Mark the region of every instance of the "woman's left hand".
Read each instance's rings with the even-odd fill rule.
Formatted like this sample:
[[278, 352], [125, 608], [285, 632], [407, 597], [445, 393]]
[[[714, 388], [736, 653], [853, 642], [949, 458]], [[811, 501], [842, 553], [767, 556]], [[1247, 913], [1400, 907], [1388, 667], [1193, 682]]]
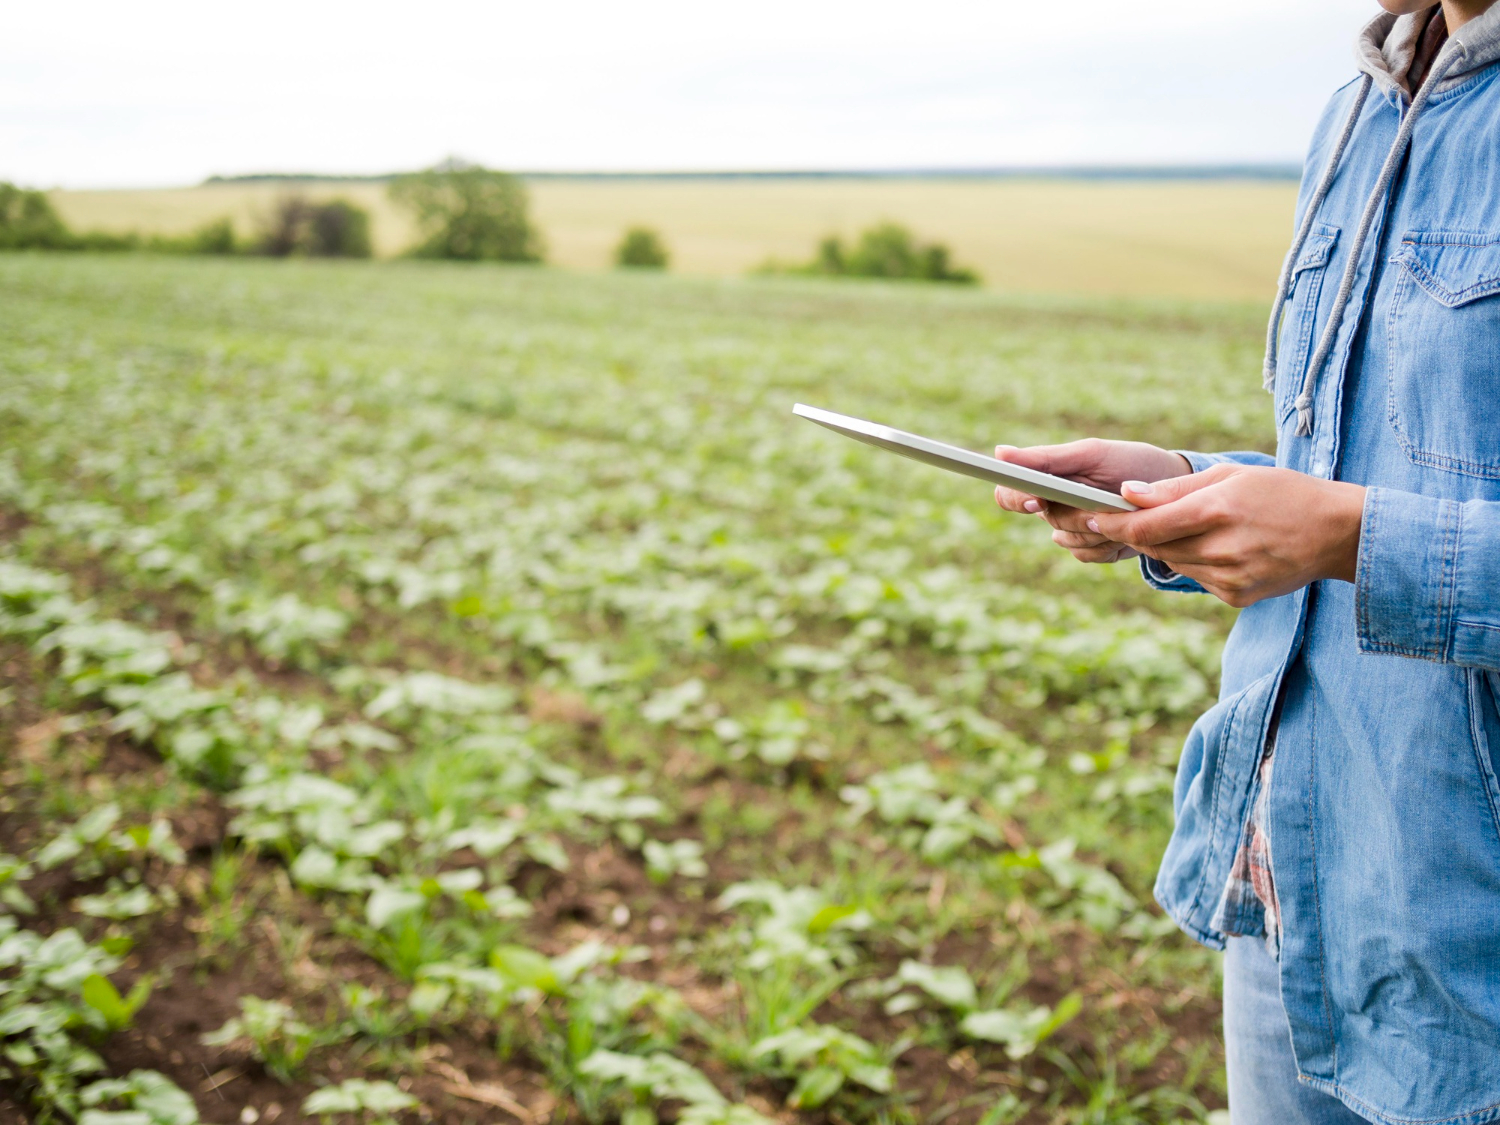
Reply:
[[1094, 513], [1086, 523], [1091, 530], [1164, 562], [1231, 606], [1242, 608], [1263, 599], [1283, 595], [1320, 579], [1355, 580], [1365, 488], [1359, 485], [1326, 480], [1287, 469], [1220, 464], [1195, 474], [1148, 483], [1124, 482], [1122, 495], [1143, 510], [1129, 513]]

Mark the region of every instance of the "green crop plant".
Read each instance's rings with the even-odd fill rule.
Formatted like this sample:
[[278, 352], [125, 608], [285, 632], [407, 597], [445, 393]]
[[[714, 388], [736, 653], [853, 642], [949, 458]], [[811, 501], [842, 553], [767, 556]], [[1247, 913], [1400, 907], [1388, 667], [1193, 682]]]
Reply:
[[371, 1125], [394, 1125], [398, 1114], [418, 1106], [417, 1100], [388, 1081], [376, 1081], [354, 1078], [320, 1089], [309, 1095], [302, 1103], [302, 1112], [329, 1122], [339, 1117], [351, 1117]]
[[781, 962], [798, 963], [818, 970], [852, 964], [860, 957], [852, 936], [870, 927], [872, 920], [868, 912], [853, 905], [829, 901], [819, 890], [809, 887], [785, 888], [770, 880], [758, 880], [732, 884], [718, 900], [719, 909], [751, 908], [758, 917], [752, 928], [743, 935], [750, 949], [744, 963], [748, 969], [759, 971]]
[[[99, 1080], [80, 1090], [79, 1103], [86, 1107], [79, 1117], [79, 1125], [198, 1125], [200, 1118], [193, 1099], [169, 1079], [154, 1071], [137, 1069], [123, 1078]], [[100, 1108], [111, 1105], [126, 1107], [122, 1109]]]
[[92, 1045], [107, 1032], [127, 1027], [152, 990], [149, 980], [142, 979], [123, 997], [108, 976], [119, 968], [119, 958], [88, 942], [74, 929], [61, 929], [45, 937], [18, 926], [12, 917], [0, 915], [0, 1004], [0, 1075], [20, 1088], [36, 1106], [43, 1122], [76, 1117], [83, 1105], [82, 1080], [105, 1069]]
[[299, 1018], [290, 1006], [280, 1001], [245, 995], [240, 1002], [240, 1015], [232, 1018], [215, 1031], [204, 1035], [203, 1040], [207, 1046], [242, 1045], [276, 1077], [288, 1082], [301, 1070], [309, 1054], [320, 1042], [319, 1032]]
[[[1154, 598], [1126, 568], [1076, 568], [1056, 553], [1038, 522], [994, 516], [984, 491], [801, 427], [786, 415], [795, 399], [845, 407], [977, 447], [1098, 432], [1180, 446], [1250, 448], [1257, 441], [1253, 317], [1239, 309], [1016, 298], [946, 287], [839, 286], [800, 281], [699, 282], [409, 262], [330, 269], [253, 259], [13, 256], [0, 259], [0, 636], [18, 680], [0, 687], [0, 720], [18, 749], [7, 757], [7, 821], [28, 827], [0, 865], [0, 901], [21, 925], [143, 963], [114, 985], [219, 977], [253, 955], [284, 976], [256, 976], [257, 1012], [241, 1011], [232, 1055], [264, 1053], [287, 1073], [441, 1080], [460, 1100], [582, 1120], [660, 1106], [649, 1089], [584, 1069], [595, 1054], [673, 1058], [709, 1077], [725, 1097], [663, 1110], [702, 1125], [765, 1114], [768, 1080], [813, 1101], [841, 1074], [828, 1107], [855, 1125], [979, 1114], [1078, 1117], [1113, 1062], [1106, 1107], [1166, 1115], [1176, 1094], [1222, 1105], [1215, 1048], [1162, 1036], [1179, 1017], [1212, 1020], [1215, 968], [1148, 904], [1151, 870], [1171, 824], [1163, 783], [1190, 718], [1212, 697], [1228, 615], [1205, 601]], [[887, 1094], [851, 1078], [854, 1066], [891, 1066], [912, 1039], [951, 1060], [934, 1084], [897, 1065]], [[109, 1023], [78, 984], [74, 1046], [103, 1058]], [[181, 1074], [224, 1070], [220, 1048], [192, 1047]], [[137, 1113], [123, 1096], [82, 1110]], [[147, 1035], [155, 1003], [129, 1017]], [[182, 925], [197, 947], [161, 940]]]
[[796, 1075], [796, 1084], [786, 1101], [794, 1109], [812, 1109], [823, 1105], [848, 1083], [854, 1083], [877, 1093], [889, 1093], [893, 1086], [894, 1075], [888, 1062], [872, 1043], [839, 1028], [815, 1024], [785, 1031], [760, 1041], [751, 1048], [751, 1058], [777, 1060], [785, 1071]]
[[600, 1049], [591, 1054], [578, 1066], [581, 1073], [605, 1082], [618, 1082], [634, 1096], [634, 1102], [621, 1113], [621, 1125], [656, 1125], [655, 1103], [670, 1101], [684, 1104], [677, 1119], [687, 1125], [766, 1125], [768, 1119], [749, 1106], [731, 1104], [700, 1070], [666, 1053], [657, 1052], [643, 1057]]

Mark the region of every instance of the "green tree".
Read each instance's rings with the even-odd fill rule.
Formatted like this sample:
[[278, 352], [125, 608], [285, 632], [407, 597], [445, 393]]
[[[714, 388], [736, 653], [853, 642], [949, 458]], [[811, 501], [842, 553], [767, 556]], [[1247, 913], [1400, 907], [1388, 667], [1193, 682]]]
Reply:
[[847, 272], [856, 276], [898, 279], [918, 277], [917, 264], [919, 257], [911, 232], [899, 224], [887, 222], [865, 229], [848, 259]]
[[848, 260], [847, 273], [857, 276], [971, 283], [977, 282], [977, 275], [972, 270], [955, 268], [950, 263], [950, 251], [945, 245], [938, 243], [919, 245], [907, 228], [892, 222], [885, 222], [866, 229]]
[[848, 272], [845, 250], [841, 239], [836, 236], [829, 236], [820, 242], [816, 258], [813, 264], [813, 272], [820, 272], [835, 276], [844, 274]]
[[616, 266], [624, 268], [666, 269], [671, 257], [659, 233], [649, 227], [635, 226], [626, 231], [615, 252]]
[[839, 237], [829, 236], [820, 242], [815, 259], [796, 271], [812, 274], [910, 280], [924, 280], [974, 284], [979, 280], [975, 271], [952, 266], [949, 247], [939, 243], [919, 244], [907, 227], [890, 221], [877, 224], [863, 231], [852, 249], [847, 249]]
[[22, 189], [11, 183], [0, 181], [0, 249], [70, 249], [77, 246], [78, 240], [67, 227], [43, 192]]
[[260, 238], [258, 252], [275, 257], [301, 256], [324, 257], [370, 257], [369, 214], [342, 198], [319, 203], [295, 194], [279, 201]]
[[344, 199], [335, 199], [314, 207], [309, 225], [307, 242], [309, 253], [315, 256], [369, 258], [371, 254], [370, 219], [367, 212]]
[[422, 231], [422, 240], [413, 252], [416, 256], [447, 259], [534, 262], [542, 259], [541, 241], [530, 220], [528, 195], [523, 182], [510, 174], [456, 161], [449, 161], [424, 171], [397, 177], [388, 190], [393, 203], [412, 209]]
[[232, 220], [226, 217], [204, 223], [187, 237], [192, 252], [207, 254], [232, 254], [236, 252], [238, 245]]

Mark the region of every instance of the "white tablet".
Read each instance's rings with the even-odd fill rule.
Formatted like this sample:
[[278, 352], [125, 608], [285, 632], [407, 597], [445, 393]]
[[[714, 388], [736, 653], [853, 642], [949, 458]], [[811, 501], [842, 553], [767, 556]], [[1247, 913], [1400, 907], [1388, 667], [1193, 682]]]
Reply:
[[797, 403], [792, 410], [795, 414], [852, 438], [940, 468], [997, 484], [1048, 500], [1091, 511], [1133, 511], [1137, 508], [1117, 494], [963, 449], [952, 445], [864, 420]]

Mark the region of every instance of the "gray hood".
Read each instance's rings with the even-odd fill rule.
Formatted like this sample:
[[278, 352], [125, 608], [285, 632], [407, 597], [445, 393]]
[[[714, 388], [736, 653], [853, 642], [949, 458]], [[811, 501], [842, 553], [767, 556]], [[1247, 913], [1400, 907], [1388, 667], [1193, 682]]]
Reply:
[[[1359, 71], [1370, 76], [1382, 94], [1389, 97], [1393, 91], [1407, 92], [1405, 80], [1416, 50], [1420, 26], [1425, 26], [1425, 14], [1396, 16], [1382, 11], [1362, 29], [1355, 43], [1355, 58]], [[1465, 57], [1438, 86], [1436, 92], [1451, 88], [1473, 72], [1500, 59], [1500, 2], [1466, 23], [1450, 36], [1450, 40], [1462, 43], [1466, 51]]]
[[[1440, 48], [1419, 90], [1412, 92], [1410, 107], [1400, 112], [1400, 123], [1349, 243], [1348, 258], [1327, 322], [1303, 376], [1301, 390], [1294, 400], [1298, 417], [1295, 435], [1311, 436], [1313, 432], [1313, 394], [1318, 375], [1329, 358], [1361, 266], [1361, 256], [1380, 206], [1387, 196], [1418, 120], [1433, 93], [1447, 89], [1500, 58], [1500, 3], [1494, 3], [1483, 15], [1464, 24]], [[1383, 14], [1376, 17], [1364, 28], [1356, 44], [1356, 62], [1363, 73], [1326, 166], [1311, 197], [1283, 269], [1268, 328], [1264, 380], [1267, 389], [1274, 387], [1278, 338], [1284, 308], [1292, 286], [1294, 267], [1319, 209], [1332, 184], [1372, 87], [1379, 87], [1382, 96], [1405, 98], [1405, 79], [1416, 51], [1418, 17]]]

